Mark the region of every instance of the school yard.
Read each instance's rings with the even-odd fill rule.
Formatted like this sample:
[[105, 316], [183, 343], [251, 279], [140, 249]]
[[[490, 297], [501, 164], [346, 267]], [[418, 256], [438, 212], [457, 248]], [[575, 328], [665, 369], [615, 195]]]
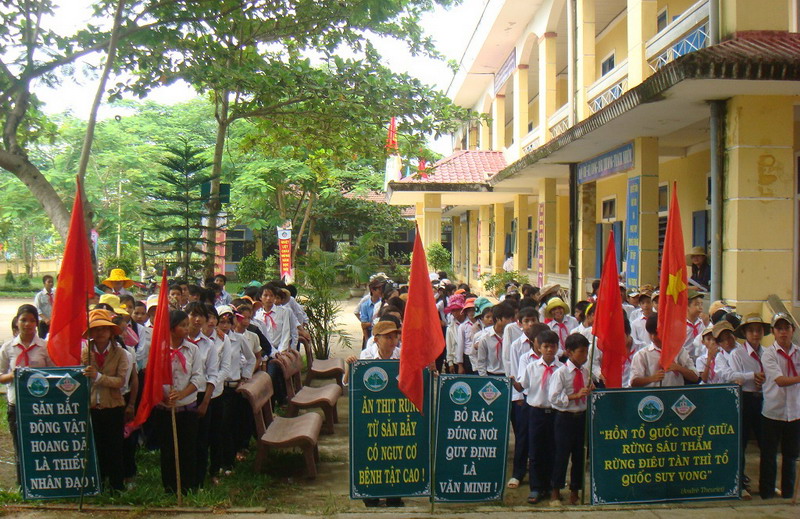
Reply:
[[[330, 517], [337, 516], [352, 519], [372, 517], [413, 518], [430, 515], [430, 503], [424, 498], [405, 498], [405, 509], [365, 509], [361, 502], [349, 500], [348, 459], [348, 404], [346, 395], [338, 401], [340, 423], [335, 426], [335, 434], [320, 437], [320, 443], [322, 460], [316, 481], [308, 481], [302, 478], [284, 478], [285, 491], [278, 493], [261, 506], [228, 509], [227, 517], [247, 517], [266, 512], [273, 518]], [[519, 489], [506, 491], [503, 504], [471, 505], [436, 505], [434, 513], [435, 517], [476, 519], [490, 515], [495, 519], [516, 518], [521, 513], [533, 511], [573, 518], [594, 517], [646, 519], [705, 518], [713, 519], [748, 518], [795, 518], [800, 516], [800, 506], [794, 507], [778, 499], [764, 502], [757, 497], [750, 501], [715, 501], [692, 503], [677, 503], [628, 507], [593, 507], [585, 506], [553, 508], [544, 503], [534, 507], [526, 505], [527, 484], [523, 483]], [[143, 510], [142, 506], [107, 505], [103, 506], [92, 505], [88, 499], [86, 509], [93, 516], [126, 517], [163, 517], [166, 512], [182, 518], [207, 517], [208, 513], [225, 513], [224, 509], [214, 508], [153, 509]], [[74, 505], [33, 503], [29, 504], [6, 504], [0, 513], [5, 517], [33, 519], [58, 515], [60, 519], [87, 516], [77, 512]], [[352, 348], [340, 347], [334, 352], [337, 357], [355, 354], [360, 347], [360, 327], [353, 313], [357, 299], [344, 301], [340, 321], [354, 339]], [[14, 480], [12, 447], [9, 434], [5, 425], [0, 431], [0, 488], [9, 488]], [[29, 301], [18, 299], [0, 299], [0, 340], [4, 341], [11, 337], [10, 322], [18, 306]], [[750, 455], [750, 474], [757, 473], [756, 455]], [[513, 453], [513, 433], [511, 443], [509, 454]]]

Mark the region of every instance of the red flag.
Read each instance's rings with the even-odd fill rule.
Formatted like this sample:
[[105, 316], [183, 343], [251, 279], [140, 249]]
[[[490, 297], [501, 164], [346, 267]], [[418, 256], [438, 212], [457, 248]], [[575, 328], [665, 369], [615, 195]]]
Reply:
[[388, 129], [386, 142], [385, 147], [389, 155], [397, 154], [398, 150], [397, 136], [396, 123], [396, 117], [392, 116], [390, 120], [390, 124]]
[[163, 400], [163, 385], [172, 385], [172, 374], [169, 354], [170, 342], [168, 287], [166, 270], [163, 270], [156, 312], [153, 326], [147, 365], [140, 403], [133, 421], [125, 426], [129, 429], [135, 429], [147, 420], [153, 408]]
[[668, 216], [667, 225], [660, 276], [660, 298], [658, 312], [658, 335], [662, 343], [660, 365], [665, 370], [670, 366], [680, 351], [685, 340], [687, 311], [688, 305], [687, 276], [681, 220], [677, 197], [677, 186], [674, 182]]
[[49, 356], [56, 366], [75, 366], [81, 364], [81, 342], [83, 334], [87, 328], [87, 300], [94, 296], [94, 276], [88, 238], [85, 226], [80, 180], [76, 180], [76, 193], [70, 220], [70, 225], [65, 246], [63, 259], [59, 273], [55, 300], [53, 305], [51, 322], [47, 346]]
[[402, 330], [402, 352], [400, 356], [400, 367], [398, 380], [400, 389], [422, 413], [423, 407], [423, 370], [437, 359], [444, 348], [445, 344], [429, 278], [426, 256], [417, 226], [415, 241], [412, 255], [408, 296]]
[[426, 179], [428, 178], [427, 171], [427, 163], [426, 159], [422, 158], [419, 158], [418, 163], [418, 172], [421, 177]]
[[622, 386], [622, 377], [627, 356], [626, 339], [624, 329], [623, 310], [618, 280], [616, 250], [613, 230], [611, 231], [608, 241], [598, 294], [595, 313], [595, 322], [592, 332], [597, 338], [598, 342], [597, 346], [603, 353], [601, 364], [601, 371], [605, 379], [606, 388], [618, 388]]

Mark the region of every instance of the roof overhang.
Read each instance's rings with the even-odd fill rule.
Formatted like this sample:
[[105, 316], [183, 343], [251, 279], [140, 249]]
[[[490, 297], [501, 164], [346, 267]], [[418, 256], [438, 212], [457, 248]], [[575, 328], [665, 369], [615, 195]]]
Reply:
[[414, 183], [390, 182], [387, 189], [389, 205], [413, 205], [424, 200], [424, 196], [428, 194], [436, 194], [441, 195], [441, 206], [460, 205], [466, 201], [477, 206], [496, 203], [507, 203], [512, 201], [517, 192], [511, 192], [503, 188], [495, 189], [487, 183]]
[[[741, 95], [774, 96], [800, 96], [800, 53], [775, 59], [726, 52], [729, 41], [684, 56], [669, 64], [604, 108], [496, 174], [488, 182], [492, 188], [512, 188], [538, 177], [564, 176], [568, 164], [582, 162], [638, 137], [664, 137], [710, 117], [708, 101], [722, 100]], [[800, 44], [800, 36], [792, 34], [795, 45]], [[553, 170], [559, 164], [561, 169]]]

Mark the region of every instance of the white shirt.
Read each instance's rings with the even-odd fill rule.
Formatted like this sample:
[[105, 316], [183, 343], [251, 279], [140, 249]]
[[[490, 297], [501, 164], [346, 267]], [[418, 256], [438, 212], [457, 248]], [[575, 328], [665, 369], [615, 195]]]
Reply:
[[[380, 360], [379, 352], [377, 346], [373, 349], [363, 349], [358, 359], [365, 360]], [[400, 349], [396, 347], [393, 351], [389, 359], [383, 359], [386, 360], [399, 360], [400, 356]]]
[[130, 380], [132, 371], [135, 364], [135, 350], [129, 346], [125, 346], [122, 348], [128, 358], [128, 364], [124, 376], [123, 385], [121, 389], [121, 394], [124, 395], [130, 393]]
[[588, 385], [590, 382], [588, 369], [585, 364], [579, 368], [569, 359], [565, 364], [554, 372], [549, 382], [548, 395], [549, 401], [553, 408], [559, 411], [570, 412], [580, 412], [586, 410], [588, 397], [569, 401], [568, 396], [574, 394], [574, 380], [578, 369], [582, 373], [584, 384]]
[[627, 302], [622, 302], [622, 306], [626, 313], [629, 320], [630, 322], [632, 314], [634, 312], [635, 308], [634, 306]]
[[[263, 323], [266, 330], [265, 336], [266, 336], [273, 348], [273, 353], [282, 352], [288, 349], [291, 344], [293, 323], [297, 322], [289, 309], [283, 306], [274, 305], [268, 312], [262, 308], [257, 311], [254, 319]], [[294, 326], [296, 333], [296, 324]]]
[[[22, 346], [19, 340], [19, 335], [4, 343], [0, 351], [0, 373], [5, 374], [13, 372], [16, 368], [17, 357], [22, 353]], [[48, 354], [45, 341], [35, 334], [31, 343], [32, 347], [28, 353], [29, 363], [22, 366], [33, 367], [52, 367], [53, 365]], [[8, 384], [7, 393], [8, 405], [15, 405], [15, 394], [14, 383], [13, 381]]]
[[513, 322], [505, 327], [503, 333], [503, 345], [502, 349], [504, 372], [510, 376], [514, 376], [518, 373], [516, 368], [519, 355], [512, 350], [512, 346], [517, 339], [524, 335], [521, 325], [517, 322]]
[[583, 323], [580, 323], [579, 326], [572, 330], [570, 334], [580, 334], [587, 338], [590, 345], [595, 341], [595, 337], [592, 332], [593, 326], [586, 327]]
[[[505, 372], [510, 377], [518, 378], [521, 372], [527, 364], [533, 360], [540, 358], [532, 349], [532, 343], [524, 333], [514, 341], [509, 348], [509, 352], [510, 360]], [[512, 386], [512, 401], [522, 400], [524, 397], [524, 393], [519, 392]]]
[[558, 322], [554, 319], [547, 323], [551, 330], [555, 332], [559, 337], [559, 355], [563, 352], [566, 338], [579, 324], [576, 318], [571, 315], [565, 315], [561, 323]]
[[[725, 352], [720, 348], [716, 356], [713, 360], [713, 366], [709, 370], [707, 377], [707, 381], [703, 382], [701, 377], [700, 384], [714, 384], [728, 382], [724, 378], [726, 364], [727, 365]], [[705, 355], [698, 357], [695, 363], [696, 369], [699, 376], [702, 376], [702, 374], [708, 364], [708, 352]]]
[[700, 337], [702, 332], [705, 328], [705, 325], [702, 320], [698, 317], [694, 322], [690, 322], [687, 318], [686, 325], [686, 337], [683, 346], [694, 362], [697, 358], [698, 351], [697, 353], [695, 346], [696, 344], [695, 340]]
[[[173, 386], [167, 385], [163, 385], [163, 393], [164, 397], [168, 396], [170, 391], [173, 387], [179, 392], [184, 390], [190, 383], [194, 385], [197, 390], [205, 390], [205, 377], [203, 373], [202, 359], [198, 352], [198, 347], [185, 339], [179, 348], [185, 359], [185, 371], [177, 355], [172, 357], [171, 366], [173, 382]], [[175, 405], [179, 407], [189, 405], [197, 400], [196, 392], [192, 392], [187, 396], [177, 401]], [[170, 346], [169, 350], [173, 350]]]
[[[631, 380], [642, 377], [649, 377], [656, 373], [660, 368], [659, 364], [661, 355], [661, 350], [651, 343], [650, 345], [638, 351], [633, 357], [631, 365]], [[640, 387], [660, 387], [679, 386], [684, 385], [685, 381], [680, 373], [670, 371], [666, 371], [662, 382], [653, 382]], [[685, 350], [681, 349], [676, 357], [674, 362], [693, 371], [697, 371], [695, 367], [691, 362], [691, 359]]]
[[647, 317], [642, 316], [640, 315], [637, 319], [631, 322], [631, 334], [635, 347], [639, 350], [652, 344], [649, 334], [646, 329], [646, 325]]
[[141, 328], [141, 332], [139, 336], [139, 343], [136, 349], [136, 359], [137, 367], [139, 371], [143, 370], [147, 367], [149, 352], [152, 336], [152, 326], [145, 326]]
[[477, 344], [477, 362], [476, 369], [480, 375], [485, 376], [490, 373], [495, 374], [504, 374], [504, 368], [502, 358], [502, 337], [498, 335], [492, 326], [489, 333], [483, 334]]
[[456, 353], [458, 340], [458, 336], [460, 329], [460, 323], [454, 319], [451, 319], [448, 323], [446, 330], [445, 343], [446, 341], [446, 361], [449, 366], [456, 362]]
[[525, 366], [520, 365], [520, 377], [518, 381], [526, 390], [526, 398], [527, 404], [533, 407], [549, 409], [553, 407], [549, 398], [549, 388], [556, 372], [563, 365], [556, 357], [550, 365], [554, 371], [550, 374], [545, 384], [543, 378], [547, 365], [542, 358], [537, 358], [532, 360]]
[[219, 379], [219, 357], [214, 347], [214, 341], [201, 332], [195, 338], [187, 338], [188, 341], [196, 345], [198, 350], [197, 354], [201, 360], [202, 370], [205, 381], [202, 387], [198, 387], [198, 392], [206, 392], [206, 384], [211, 384], [215, 389], [218, 385], [222, 385]]
[[215, 329], [212, 333], [214, 345], [214, 352], [216, 353], [218, 361], [218, 382], [214, 387], [212, 394], [212, 399], [220, 396], [224, 390], [224, 381], [229, 379], [231, 373], [232, 359], [232, 352], [233, 348], [229, 338], [227, 335], [220, 337]]
[[[602, 364], [603, 352], [596, 343], [590, 345], [590, 356], [593, 362], [592, 373], [594, 380], [599, 380], [602, 373]], [[638, 350], [636, 349], [636, 345], [632, 344], [631, 350], [629, 351], [623, 368], [622, 379], [622, 388], [630, 388], [632, 360]], [[592, 350], [594, 347], [594, 353], [592, 358]]]
[[722, 371], [721, 380], [725, 382], [740, 383], [742, 386], [742, 391], [757, 393], [761, 393], [761, 390], [756, 388], [755, 381], [755, 374], [762, 371], [761, 364], [750, 355], [755, 354], [760, 360], [762, 347], [759, 345], [755, 351], [750, 344], [746, 342], [743, 344], [737, 344], [733, 350], [725, 355], [725, 360], [717, 367], [717, 371]]
[[257, 360], [256, 349], [260, 352], [260, 348], [258, 337], [255, 333], [246, 330], [242, 333], [231, 330], [229, 334], [229, 339], [231, 343], [231, 357], [230, 372], [227, 380], [235, 382], [241, 379], [247, 379], [251, 378], [256, 365]]
[[475, 323], [466, 318], [465, 321], [459, 325], [458, 332], [456, 338], [457, 340], [455, 354], [455, 363], [460, 364], [464, 362], [464, 356], [470, 357], [472, 353], [472, 329]]
[[[800, 383], [780, 388], [775, 382], [776, 377], [789, 376], [788, 360], [778, 352], [779, 345], [776, 343], [764, 349], [761, 358], [766, 379], [762, 388], [764, 397], [763, 401], [762, 414], [766, 418], [779, 421], [794, 421], [800, 419]], [[787, 354], [794, 365], [795, 371], [800, 374], [800, 349], [796, 344], [792, 344]]]

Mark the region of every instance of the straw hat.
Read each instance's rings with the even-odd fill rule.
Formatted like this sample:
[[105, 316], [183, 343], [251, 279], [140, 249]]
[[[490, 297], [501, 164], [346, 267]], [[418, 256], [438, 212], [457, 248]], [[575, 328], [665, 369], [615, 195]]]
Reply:
[[734, 305], [729, 304], [722, 300], [718, 300], [711, 303], [708, 311], [709, 315], [713, 315], [715, 313], [719, 310], [725, 310], [727, 313], [735, 309]]
[[542, 301], [544, 298], [561, 290], [561, 285], [557, 283], [551, 283], [543, 286], [537, 296], [539, 301]]
[[400, 330], [397, 326], [393, 321], [380, 321], [373, 326], [372, 335], [375, 336], [388, 334], [394, 332], [399, 332]]
[[779, 312], [774, 314], [770, 324], [773, 328], [776, 326], [777, 322], [782, 320], [786, 322], [796, 329], [796, 325], [794, 319], [788, 313], [784, 312]]
[[220, 317], [226, 314], [234, 314], [234, 312], [233, 308], [229, 305], [220, 305], [216, 307], [217, 312]]
[[701, 336], [704, 338], [708, 335], [713, 333], [713, 326], [708, 326], [701, 332]]
[[99, 299], [99, 304], [104, 304], [108, 305], [112, 307], [114, 312], [119, 315], [129, 315], [129, 313], [126, 309], [125, 306], [120, 303], [120, 299], [117, 295], [111, 294], [103, 294]]
[[84, 333], [84, 337], [88, 337], [89, 331], [93, 328], [108, 326], [112, 328], [113, 335], [117, 335], [121, 334], [121, 330], [119, 326], [112, 322], [113, 316], [108, 310], [102, 309], [96, 309], [89, 312], [89, 322], [87, 331]]
[[547, 304], [544, 312], [545, 318], [551, 318], [551, 314], [554, 309], [559, 307], [564, 309], [565, 314], [568, 314], [570, 310], [569, 307], [561, 298], [555, 297], [550, 300]]
[[110, 284], [113, 282], [117, 282], [122, 281], [124, 288], [130, 288], [134, 283], [134, 281], [128, 277], [123, 269], [112, 269], [110, 274], [108, 278], [102, 281], [102, 284], [112, 288], [114, 287]]
[[695, 290], [688, 290], [687, 296], [687, 300], [690, 301], [693, 299], [698, 298], [704, 298], [705, 293]]
[[745, 329], [748, 324], [759, 324], [763, 327], [764, 335], [769, 335], [771, 332], [771, 328], [770, 324], [763, 320], [760, 314], [756, 313], [750, 313], [744, 317], [739, 325], [734, 332], [736, 336], [742, 339], [745, 339]]
[[153, 308], [157, 307], [159, 297], [158, 294], [153, 294], [149, 296], [148, 297], [145, 304], [146, 306], [146, 311], [148, 311], [148, 313], [151, 308]]
[[698, 255], [702, 256], [707, 257], [706, 251], [703, 247], [699, 246], [694, 246], [691, 250], [686, 256], [686, 263], [691, 264], [693, 256]]

